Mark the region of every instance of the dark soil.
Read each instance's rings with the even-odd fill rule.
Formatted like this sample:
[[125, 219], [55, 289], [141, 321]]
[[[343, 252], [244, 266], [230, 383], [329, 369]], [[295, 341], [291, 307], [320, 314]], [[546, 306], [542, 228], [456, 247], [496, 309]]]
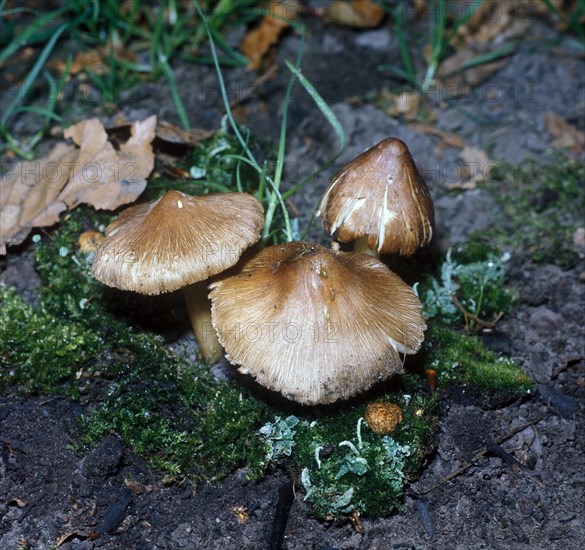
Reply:
[[[538, 392], [531, 398], [499, 408], [482, 408], [462, 391], [443, 396], [436, 453], [430, 457], [418, 481], [410, 487], [401, 511], [378, 520], [363, 519], [363, 534], [350, 523], [328, 523], [309, 518], [301, 491], [296, 493], [285, 529], [283, 549], [385, 549], [392, 548], [481, 549], [577, 549], [585, 538], [585, 383], [584, 262], [582, 257], [570, 268], [532, 263], [528, 254], [518, 254], [509, 260], [509, 286], [519, 291], [519, 304], [485, 339], [488, 345], [515, 358], [534, 378]], [[69, 427], [85, 409], [75, 402], [51, 396], [24, 400], [3, 398], [0, 402], [0, 547], [4, 549], [60, 547], [65, 550], [99, 548], [181, 548], [262, 549], [275, 547], [274, 519], [279, 509], [279, 491], [289, 481], [278, 471], [259, 483], [248, 482], [240, 470], [221, 482], [194, 487], [189, 483], [165, 485], [160, 475], [152, 471], [114, 435], [108, 437], [86, 457], [72, 451]], [[346, 102], [347, 98], [372, 94], [385, 86], [396, 89], [401, 84], [375, 68], [382, 63], [400, 63], [390, 22], [376, 31], [358, 32], [311, 23], [303, 61], [304, 73], [323, 94], [343, 124], [349, 142], [338, 162], [345, 162], [390, 134], [405, 140], [425, 176], [435, 201], [439, 246], [444, 248], [496, 223], [498, 206], [485, 188], [449, 194], [445, 187], [445, 168], [458, 159], [458, 151], [441, 145], [437, 137], [416, 132], [401, 120], [389, 117], [369, 102]], [[459, 134], [470, 145], [488, 150], [492, 160], [519, 163], [529, 158], [540, 164], [554, 158], [544, 124], [544, 114], [551, 110], [584, 130], [584, 60], [568, 48], [532, 44], [518, 49], [471, 97], [461, 98], [451, 107], [428, 100], [438, 117], [437, 128]], [[291, 106], [287, 158], [287, 184], [296, 181], [332, 156], [338, 143], [309, 97], [299, 88]], [[193, 125], [214, 128], [222, 115], [214, 72], [209, 68], [189, 65], [176, 67], [177, 80]], [[282, 65], [275, 80], [265, 84], [245, 103], [253, 132], [275, 142], [279, 132], [278, 114], [288, 76]], [[167, 87], [163, 84], [146, 84], [119, 108], [129, 121], [153, 114], [177, 123]], [[0, 278], [34, 302], [37, 280], [25, 247], [2, 260]], [[332, 173], [331, 169], [295, 200], [303, 227]], [[228, 88], [237, 94], [252, 82], [255, 74], [237, 70], [227, 73]], [[294, 58], [300, 38], [292, 33], [279, 44], [276, 62]], [[556, 30], [540, 21], [531, 27], [530, 37], [555, 38]], [[461, 474], [429, 491], [439, 480], [467, 465]], [[497, 441], [519, 425], [533, 423], [498, 445]], [[487, 101], [484, 92], [487, 86], [498, 87], [497, 100]], [[247, 509], [248, 519], [238, 520], [237, 506]], [[320, 228], [315, 226], [311, 238], [324, 240]], [[109, 116], [96, 112], [107, 123]]]

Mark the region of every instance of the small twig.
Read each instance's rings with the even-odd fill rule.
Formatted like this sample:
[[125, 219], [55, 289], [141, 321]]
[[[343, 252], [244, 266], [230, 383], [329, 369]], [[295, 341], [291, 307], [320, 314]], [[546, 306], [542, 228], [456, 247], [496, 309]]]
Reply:
[[466, 319], [470, 319], [476, 322], [484, 327], [490, 328], [494, 328], [499, 320], [503, 314], [501, 313], [498, 314], [494, 322], [486, 321], [480, 318], [466, 310], [457, 297], [453, 295], [452, 300], [456, 307], [462, 312]]
[[[413, 492], [415, 496], [428, 494], [435, 489], [461, 474], [471, 467], [491, 449], [494, 444], [499, 445], [527, 428], [537, 424], [547, 417], [548, 413], [532, 421], [516, 427], [482, 449], [468, 462], [453, 472], [444, 477], [429, 487], [419, 491]], [[529, 475], [530, 478], [538, 483], [542, 486], [542, 483], [537, 480], [532, 476]]]

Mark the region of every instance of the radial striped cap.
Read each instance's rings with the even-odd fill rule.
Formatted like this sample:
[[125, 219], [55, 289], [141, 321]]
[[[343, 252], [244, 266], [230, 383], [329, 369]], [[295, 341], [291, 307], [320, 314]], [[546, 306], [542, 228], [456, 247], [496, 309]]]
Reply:
[[259, 239], [264, 220], [263, 207], [255, 197], [242, 193], [224, 193], [196, 196], [191, 196], [172, 189], [158, 200], [128, 208], [106, 229], [106, 237], [97, 250], [92, 267], [92, 273], [99, 280], [109, 286], [151, 295], [173, 291], [221, 272], [236, 264], [243, 251]]
[[241, 265], [237, 274], [224, 276], [210, 285], [212, 305], [212, 322], [229, 360], [266, 387], [279, 392], [289, 399], [305, 404], [331, 403], [339, 399], [346, 399], [403, 370], [401, 353], [415, 353], [422, 343], [426, 326], [421, 313], [421, 304], [411, 288], [380, 261], [368, 255], [330, 250], [316, 244], [294, 242], [262, 249]]
[[322, 218], [325, 229], [339, 241], [345, 243], [367, 236], [369, 248], [381, 254], [398, 253], [402, 255], [411, 255], [421, 246], [428, 244], [432, 238], [434, 223], [434, 208], [428, 189], [418, 171], [407, 146], [399, 139], [390, 137], [367, 150], [345, 166], [334, 178], [323, 197], [318, 213]]

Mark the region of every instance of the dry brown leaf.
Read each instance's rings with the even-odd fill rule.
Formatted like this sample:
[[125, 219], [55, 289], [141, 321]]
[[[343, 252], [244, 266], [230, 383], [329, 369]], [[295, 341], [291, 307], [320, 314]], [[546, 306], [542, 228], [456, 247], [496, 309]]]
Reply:
[[[466, 23], [460, 26], [452, 40], [452, 44], [456, 47], [464, 47], [472, 44], [501, 43], [512, 38], [517, 38], [525, 34], [535, 17], [544, 17], [555, 18], [555, 14], [543, 1], [527, 0], [491, 0], [487, 2], [483, 2]], [[566, 12], [565, 7], [569, 9], [571, 3], [564, 0], [549, 0], [555, 9], [561, 13]], [[467, 0], [461, 0], [453, 5], [453, 11], [458, 14], [462, 14], [468, 4]]]
[[[456, 47], [465, 47], [471, 44], [499, 43], [523, 35], [532, 23], [531, 19], [536, 15], [543, 15], [550, 12], [543, 2], [531, 0], [491, 0], [487, 2], [483, 2], [466, 23], [460, 26], [452, 40], [452, 44]], [[454, 11], [461, 14], [465, 11], [464, 2], [459, 2], [458, 8]], [[563, 4], [563, 0], [553, 0], [552, 3], [559, 7]]]
[[[77, 155], [74, 147], [60, 142], [46, 157], [35, 161], [31, 161], [15, 164], [13, 169], [3, 176], [1, 180], [2, 192], [0, 196], [0, 255], [6, 254], [6, 244], [16, 245], [21, 243], [36, 224], [34, 220], [42, 211], [50, 206], [65, 184], [68, 178], [68, 170]], [[41, 182], [41, 175], [45, 176]], [[67, 167], [64, 171], [61, 167]]]
[[585, 134], [567, 122], [560, 116], [553, 112], [547, 112], [544, 119], [547, 131], [553, 139], [551, 144], [556, 148], [569, 148], [574, 154], [582, 154], [585, 150]]
[[464, 165], [459, 168], [459, 175], [462, 179], [454, 183], [445, 184], [446, 189], [452, 190], [456, 189], [463, 190], [475, 189], [478, 182], [483, 181], [489, 176], [489, 171], [493, 163], [487, 156], [484, 150], [470, 146], [465, 146], [459, 156], [464, 161]]
[[416, 120], [419, 115], [421, 107], [421, 95], [418, 91], [410, 92], [395, 93], [384, 87], [378, 94], [376, 101], [376, 106], [385, 112], [390, 116], [397, 117], [402, 117], [407, 121], [411, 121]]
[[75, 531], [69, 532], [58, 537], [55, 543], [55, 547], [58, 548], [66, 542], [67, 542], [74, 538], [78, 538], [84, 540], [88, 538], [88, 535], [86, 534]]
[[96, 119], [81, 122], [65, 130], [64, 137], [71, 137], [80, 148], [76, 166], [66, 187], [57, 198], [70, 209], [81, 203], [91, 204], [97, 209], [113, 209], [123, 204], [133, 202], [146, 186], [146, 178], [154, 168], [154, 156], [151, 143], [155, 136], [156, 116], [152, 116], [142, 121], [136, 121], [131, 128], [131, 138], [116, 151], [109, 141], [103, 125]]
[[215, 131], [199, 129], [184, 130], [161, 119], [156, 126], [156, 138], [160, 139], [166, 142], [174, 144], [193, 146], [194, 147], [199, 146], [202, 141], [211, 137], [215, 134]]
[[464, 148], [466, 144], [465, 140], [456, 134], [442, 131], [433, 126], [420, 123], [414, 123], [409, 126], [414, 130], [423, 133], [433, 135], [439, 137], [445, 146], [460, 149]]
[[406, 121], [412, 121], [417, 118], [421, 105], [421, 96], [419, 92], [413, 91], [415, 92], [404, 92], [398, 95], [394, 95], [392, 105], [385, 111], [391, 116], [403, 116]]
[[6, 254], [6, 245], [21, 244], [32, 228], [48, 226], [57, 222], [61, 213], [82, 203], [90, 204], [97, 209], [112, 209], [134, 201], [146, 186], [146, 178], [154, 167], [154, 157], [151, 144], [154, 137], [156, 117], [152, 116], [145, 120], [136, 122], [131, 126], [131, 138], [121, 145], [118, 153], [108, 140], [104, 127], [98, 119], [83, 121], [65, 130], [64, 137], [71, 137], [79, 148], [59, 142], [45, 158], [18, 164], [1, 178], [2, 193], [0, 197], [0, 255]]
[[[110, 70], [110, 64], [109, 60], [113, 52], [115, 59], [132, 62], [136, 62], [136, 56], [129, 50], [120, 46], [113, 46], [109, 43], [98, 49], [83, 50], [76, 53], [69, 67], [69, 75], [76, 75], [83, 72], [85, 69], [89, 69], [92, 73], [99, 75], [109, 74]], [[49, 63], [49, 67], [57, 71], [61, 75], [65, 72], [66, 62], [62, 59], [55, 59]]]
[[505, 63], [507, 59], [501, 59], [487, 63], [480, 64], [461, 72], [460, 69], [463, 64], [486, 52], [486, 50], [469, 48], [455, 53], [443, 61], [440, 65], [436, 76], [446, 94], [453, 98], [468, 94], [471, 87], [478, 85], [502, 67]]
[[271, 49], [278, 41], [281, 35], [290, 25], [290, 21], [295, 19], [301, 6], [295, 1], [280, 2], [278, 1], [273, 1], [268, 4], [268, 15], [264, 16], [259, 25], [246, 34], [241, 44], [240, 48], [242, 52], [250, 61], [248, 68], [256, 70], [260, 69], [265, 58]]
[[145, 485], [139, 482], [134, 480], [124, 479], [124, 484], [131, 489], [134, 493], [138, 495], [152, 492], [153, 489], [152, 485]]
[[[94, 73], [98, 75], [103, 75], [108, 73], [109, 69], [103, 58], [101, 51], [96, 49], [78, 51], [72, 61], [69, 68], [69, 75], [76, 75], [82, 72], [85, 68], [89, 68]], [[49, 67], [56, 70], [60, 74], [65, 73], [66, 63], [63, 59], [55, 59], [49, 63]]]
[[326, 9], [322, 10], [319, 14], [326, 22], [344, 26], [359, 28], [376, 28], [381, 24], [385, 16], [385, 12], [381, 7], [370, 0], [353, 0], [349, 1], [337, 0], [328, 5]]

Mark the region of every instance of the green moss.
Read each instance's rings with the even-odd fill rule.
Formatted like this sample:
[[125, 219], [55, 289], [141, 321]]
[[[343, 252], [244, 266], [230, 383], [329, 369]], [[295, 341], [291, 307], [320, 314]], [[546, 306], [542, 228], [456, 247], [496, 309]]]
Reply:
[[511, 398], [524, 396], [532, 391], [533, 384], [529, 375], [518, 365], [506, 357], [499, 356], [485, 347], [480, 338], [459, 333], [447, 328], [439, 326], [433, 326], [425, 345], [428, 354], [427, 361], [428, 367], [437, 370], [439, 387], [444, 387], [449, 384], [477, 386], [492, 395], [499, 395]]
[[419, 377], [417, 381], [418, 394], [413, 396], [400, 392], [389, 393], [376, 400], [394, 402], [402, 407], [404, 419], [391, 436], [377, 436], [362, 420], [367, 403], [361, 403], [348, 408], [321, 414], [313, 411], [300, 419], [294, 416], [285, 418], [277, 416], [260, 430], [259, 438], [268, 444], [263, 462], [277, 461], [282, 464], [298, 479], [305, 490], [305, 499], [314, 515], [323, 518], [337, 518], [355, 510], [361, 515], [377, 517], [400, 507], [405, 484], [415, 476], [431, 448], [436, 421], [434, 397], [425, 397]]
[[494, 240], [499, 247], [510, 247], [521, 253], [528, 254], [534, 262], [548, 262], [567, 267], [574, 264], [578, 257], [578, 250], [571, 240], [576, 228], [583, 225], [583, 213], [585, 206], [585, 163], [560, 157], [561, 158], [541, 169], [537, 169], [535, 163], [525, 163], [524, 167], [501, 165], [492, 175], [492, 181], [485, 186], [490, 190], [501, 209], [500, 217], [487, 231], [482, 231], [481, 238]]
[[95, 280], [90, 273], [92, 256], [81, 253], [78, 243], [80, 234], [88, 230], [103, 230], [110, 220], [111, 216], [96, 212], [88, 208], [78, 208], [69, 214], [62, 226], [51, 238], [39, 242], [35, 248], [35, 257], [36, 269], [43, 284], [40, 289], [40, 301], [48, 313], [81, 322], [88, 326], [105, 321], [104, 305], [106, 301], [103, 290], [104, 286]]
[[268, 417], [268, 407], [232, 383], [214, 380], [207, 370], [198, 365], [190, 365], [175, 359], [158, 364], [157, 372], [150, 372], [136, 364], [131, 366], [135, 380], [127, 379], [117, 382], [105, 399], [103, 405], [94, 415], [83, 421], [82, 440], [88, 447], [100, 440], [106, 433], [118, 432], [129, 445], [167, 475], [209, 480], [223, 477], [238, 467], [257, 460], [264, 452], [264, 444], [253, 436], [255, 432]]
[[9, 387], [18, 387], [23, 394], [33, 394], [59, 392], [64, 391], [72, 395], [78, 393], [68, 383], [73, 380], [77, 371], [82, 368], [92, 359], [100, 342], [99, 336], [93, 333], [88, 333], [83, 326], [55, 318], [42, 309], [36, 311], [25, 303], [15, 291], [0, 284], [0, 332], [3, 336], [0, 340], [0, 390], [5, 393]]

